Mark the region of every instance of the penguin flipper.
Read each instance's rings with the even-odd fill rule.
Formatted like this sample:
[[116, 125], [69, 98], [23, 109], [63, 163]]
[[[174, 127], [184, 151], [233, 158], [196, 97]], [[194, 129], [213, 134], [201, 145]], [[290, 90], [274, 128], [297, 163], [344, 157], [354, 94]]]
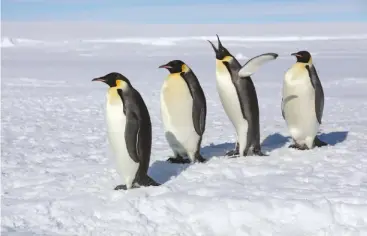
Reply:
[[[142, 171], [146, 173], [149, 167], [151, 144], [151, 123], [149, 113], [145, 104], [140, 94], [134, 89], [132, 94], [134, 101], [128, 101], [129, 97], [125, 98], [126, 102], [129, 102], [129, 109], [126, 109], [126, 116], [125, 139], [126, 145], [129, 155], [133, 161], [140, 164], [140, 168], [142, 168]], [[121, 89], [117, 89], [118, 93], [123, 100], [124, 98]]]
[[311, 66], [307, 65], [305, 66], [309, 74], [309, 75], [311, 82], [312, 85], [315, 90], [315, 110], [317, 119], [319, 123], [320, 125], [321, 123], [323, 113], [324, 105], [324, 94], [322, 85], [317, 73], [315, 66], [313, 65]]
[[126, 145], [129, 155], [133, 160], [134, 162], [139, 163], [140, 163], [139, 148], [139, 144], [140, 128], [139, 123], [135, 115], [133, 113], [128, 115], [131, 117], [127, 117], [127, 121], [125, 131], [125, 137]]
[[244, 66], [240, 69], [238, 73], [239, 77], [245, 78], [243, 77], [248, 77], [255, 73], [261, 66], [269, 61], [274, 60], [278, 57], [278, 54], [274, 53], [266, 53], [254, 57], [247, 61]]
[[283, 103], [284, 99], [282, 98], [281, 106], [281, 110], [283, 119], [285, 119], [284, 110], [284, 101]]
[[199, 136], [203, 135], [204, 131], [205, 131], [206, 119], [207, 108], [206, 105], [206, 98], [202, 88], [195, 74], [191, 71], [190, 73], [181, 73], [182, 79], [183, 77], [189, 89], [191, 96], [193, 100], [192, 116], [194, 128], [196, 132]]

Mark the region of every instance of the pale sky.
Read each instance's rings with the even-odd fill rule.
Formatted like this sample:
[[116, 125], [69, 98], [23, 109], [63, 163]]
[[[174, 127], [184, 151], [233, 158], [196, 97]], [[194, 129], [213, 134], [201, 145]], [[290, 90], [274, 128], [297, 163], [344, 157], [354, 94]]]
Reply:
[[367, 22], [367, 0], [310, 0], [306, 1], [290, 0], [188, 0], [181, 1], [177, 0], [67, 0], [2, 0], [1, 17], [3, 21], [118, 21], [131, 23], [241, 23], [286, 22], [295, 21], [299, 22], [312, 21], [322, 22], [329, 21], [362, 21]]

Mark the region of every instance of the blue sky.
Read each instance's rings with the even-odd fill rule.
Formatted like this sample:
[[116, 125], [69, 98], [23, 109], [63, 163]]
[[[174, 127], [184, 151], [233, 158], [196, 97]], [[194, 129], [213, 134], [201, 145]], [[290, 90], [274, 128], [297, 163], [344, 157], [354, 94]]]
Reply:
[[178, 0], [2, 0], [1, 13], [2, 21], [117, 21], [131, 23], [254, 23], [294, 21], [316, 21], [320, 22], [331, 21], [362, 21], [367, 22], [367, 7], [366, 0], [310, 0], [306, 1], [288, 0], [189, 0], [182, 1]]

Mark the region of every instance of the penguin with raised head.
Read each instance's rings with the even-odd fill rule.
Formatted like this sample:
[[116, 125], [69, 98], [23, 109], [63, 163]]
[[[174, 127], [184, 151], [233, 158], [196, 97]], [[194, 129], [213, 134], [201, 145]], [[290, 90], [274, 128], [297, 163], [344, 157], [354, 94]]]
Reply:
[[113, 72], [99, 78], [95, 78], [91, 81], [99, 81], [107, 84], [109, 87], [107, 94], [106, 112], [107, 128], [110, 145], [114, 153], [118, 172], [124, 181], [126, 185], [118, 185], [114, 190], [137, 188], [141, 186], [157, 186], [161, 185], [149, 177], [147, 173], [150, 161], [152, 137], [152, 127], [149, 113], [145, 103], [139, 92], [133, 87], [128, 79], [120, 73]]
[[311, 54], [307, 51], [298, 51], [300, 52], [290, 54], [296, 57], [297, 61], [294, 65], [287, 70], [283, 81], [282, 108], [282, 115], [285, 120], [294, 143], [289, 146], [291, 148], [295, 148], [301, 150], [305, 150], [328, 145], [328, 144], [320, 140], [317, 136], [322, 119], [324, 104], [324, 94], [321, 82], [319, 78], [315, 67], [313, 64]]
[[165, 135], [166, 139], [174, 154], [175, 155], [167, 160], [173, 163], [205, 162], [205, 159], [201, 156], [200, 151], [202, 139], [205, 130], [207, 109], [206, 104], [206, 99], [202, 88], [196, 76], [189, 66], [180, 60], [173, 60], [165, 64], [158, 67], [167, 69], [169, 73], [162, 86], [160, 95], [161, 111], [162, 120], [164, 125]]
[[257, 96], [254, 84], [250, 76], [265, 63], [269, 61], [274, 60], [279, 56], [275, 53], [268, 53], [259, 55], [247, 61], [245, 65], [241, 66], [234, 56], [222, 45], [218, 35], [217, 34], [218, 48], [215, 47], [213, 43], [208, 40], [215, 52], [216, 58], [216, 79], [217, 89], [223, 107], [227, 115], [235, 128], [236, 132], [237, 140], [235, 149], [225, 154], [228, 156], [236, 156], [259, 155], [261, 156], [266, 155], [261, 152], [260, 140], [259, 109]]

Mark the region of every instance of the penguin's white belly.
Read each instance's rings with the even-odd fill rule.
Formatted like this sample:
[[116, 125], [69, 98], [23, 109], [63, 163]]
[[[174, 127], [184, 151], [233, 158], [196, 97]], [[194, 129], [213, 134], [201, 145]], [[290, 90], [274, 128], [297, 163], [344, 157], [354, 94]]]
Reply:
[[[108, 136], [111, 148], [113, 150], [115, 157], [115, 161], [117, 166], [117, 170], [120, 175], [124, 180], [127, 188], [131, 188], [133, 182], [136, 176], [137, 171], [139, 167], [139, 163], [134, 162], [131, 158], [128, 152], [125, 139], [125, 134], [126, 118], [123, 112], [123, 105], [120, 99], [119, 103], [116, 101], [113, 103], [107, 102], [106, 112], [107, 124]], [[133, 133], [129, 135], [134, 135]]]
[[161, 99], [161, 113], [165, 131], [166, 138], [170, 146], [174, 151], [183, 156], [195, 153], [200, 136], [196, 132], [194, 127], [192, 114], [193, 102], [190, 92], [185, 81], [181, 78], [179, 76], [166, 79], [162, 87], [160, 101]]
[[315, 91], [309, 78], [307, 70], [305, 68], [305, 73], [300, 73], [299, 70], [296, 77], [291, 69], [288, 71], [285, 76], [283, 88], [283, 109], [286, 122], [290, 133], [293, 139], [295, 139], [300, 145], [306, 144], [309, 148], [312, 147], [314, 138], [318, 132], [319, 126], [315, 111]]
[[231, 77], [227, 70], [217, 70], [216, 75], [216, 80], [218, 93], [223, 107], [227, 115], [231, 121], [234, 126], [236, 130], [238, 141], [240, 145], [240, 152], [242, 156], [242, 154], [247, 142], [247, 137], [248, 123], [246, 119], [244, 119], [236, 89], [232, 82]]

